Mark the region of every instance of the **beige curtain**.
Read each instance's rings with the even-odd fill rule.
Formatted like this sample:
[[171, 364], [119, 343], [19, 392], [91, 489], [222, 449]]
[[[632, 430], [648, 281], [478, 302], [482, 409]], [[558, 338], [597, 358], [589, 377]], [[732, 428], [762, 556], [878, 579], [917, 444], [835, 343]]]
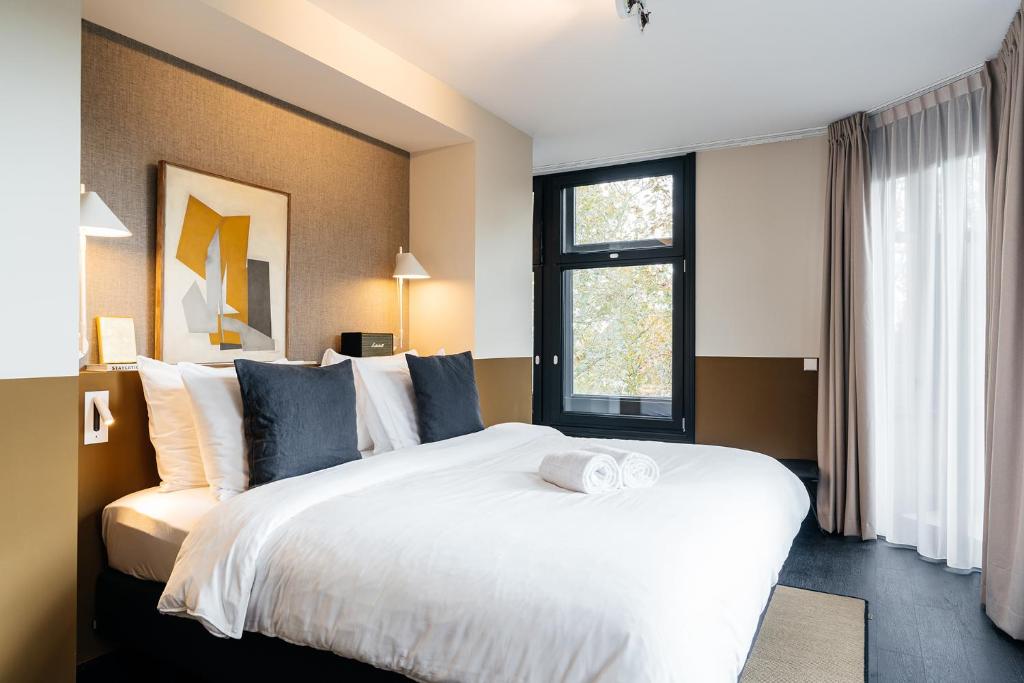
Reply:
[[985, 541], [981, 595], [988, 615], [1002, 629], [1017, 639], [1024, 639], [1024, 99], [1024, 80], [1022, 17], [1019, 11], [998, 55], [986, 65], [990, 80], [992, 122], [990, 128], [988, 191], [988, 240], [985, 417], [986, 494]]
[[866, 352], [868, 337], [864, 287], [868, 264], [867, 259], [868, 145], [867, 122], [864, 113], [830, 124], [825, 253], [825, 267], [822, 353], [819, 364], [818, 418], [818, 460], [820, 472], [817, 513], [820, 524], [827, 531], [870, 539], [876, 536], [870, 517], [872, 512], [867, 429], [866, 383], [868, 376]]

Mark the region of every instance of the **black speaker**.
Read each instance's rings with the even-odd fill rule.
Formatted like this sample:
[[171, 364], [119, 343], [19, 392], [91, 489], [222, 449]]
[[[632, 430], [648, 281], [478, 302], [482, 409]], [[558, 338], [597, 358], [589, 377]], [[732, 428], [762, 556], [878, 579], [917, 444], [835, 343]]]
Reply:
[[341, 332], [340, 337], [340, 354], [355, 357], [385, 356], [394, 354], [394, 338], [392, 333]]

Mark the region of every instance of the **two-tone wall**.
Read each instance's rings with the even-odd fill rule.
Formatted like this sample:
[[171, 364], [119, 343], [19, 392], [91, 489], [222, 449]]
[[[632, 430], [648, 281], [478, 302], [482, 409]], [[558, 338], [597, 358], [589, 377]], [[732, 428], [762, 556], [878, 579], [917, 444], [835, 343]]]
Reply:
[[699, 442], [746, 448], [785, 458], [816, 459], [816, 372], [804, 370], [803, 358], [818, 358], [821, 327], [827, 138], [818, 137], [698, 153], [696, 204], [696, 343], [697, 365], [696, 437]]
[[80, 4], [76, 1], [6, 0], [0, 4], [0, 85], [4, 91], [0, 112], [0, 436], [0, 615], [0, 680], [30, 683], [74, 680], [75, 644], [75, 591], [77, 452], [75, 441], [77, 418], [77, 315], [79, 139]]

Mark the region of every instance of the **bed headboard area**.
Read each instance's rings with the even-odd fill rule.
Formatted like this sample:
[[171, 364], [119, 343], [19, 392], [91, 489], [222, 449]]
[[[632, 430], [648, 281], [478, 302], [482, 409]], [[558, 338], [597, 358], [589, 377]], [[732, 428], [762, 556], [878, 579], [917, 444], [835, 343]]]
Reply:
[[[111, 649], [98, 638], [92, 627], [96, 581], [106, 562], [101, 533], [101, 513], [106, 505], [127, 494], [159, 484], [154, 453], [148, 434], [148, 414], [139, 373], [132, 372], [82, 372], [79, 377], [79, 396], [78, 557], [78, 607], [77, 612], [78, 662], [87, 661]], [[474, 362], [485, 426], [514, 420], [528, 422], [530, 418], [529, 387], [510, 387], [510, 383], [530, 381], [530, 358], [522, 359], [481, 359]], [[86, 446], [82, 444], [84, 412], [83, 397], [86, 391], [110, 391], [110, 408], [116, 421], [109, 429], [109, 442]]]
[[[95, 582], [105, 564], [105, 555], [101, 535], [101, 512], [107, 504], [129, 493], [159, 484], [154, 451], [149, 439], [146, 405], [138, 372], [82, 372], [79, 377], [79, 408], [78, 545], [78, 661], [86, 661], [110, 649], [97, 638], [92, 628]], [[84, 413], [83, 397], [85, 391], [110, 391], [110, 409], [117, 419], [110, 428], [108, 442], [86, 446], [82, 444]]]
[[[339, 330], [398, 333], [398, 307], [392, 275], [399, 247], [409, 247], [410, 155], [400, 150], [85, 21], [82, 30], [82, 99], [81, 142], [81, 183], [101, 197], [132, 234], [128, 238], [88, 240], [86, 266], [86, 329], [90, 343], [89, 364], [98, 362], [94, 320], [98, 316], [128, 316], [134, 320], [137, 352], [154, 356], [157, 255], [158, 163], [164, 160], [290, 194], [287, 262], [287, 352], [290, 359], [318, 361], [326, 347], [337, 348]], [[105, 559], [99, 531], [102, 507], [123, 495], [158, 484], [153, 450], [148, 438], [146, 406], [137, 372], [82, 372], [79, 382], [80, 421], [84, 391], [108, 390], [114, 417], [108, 443], [79, 447], [78, 661], [87, 661], [107, 650], [91, 630], [94, 583]], [[490, 402], [504, 405], [500, 394]]]

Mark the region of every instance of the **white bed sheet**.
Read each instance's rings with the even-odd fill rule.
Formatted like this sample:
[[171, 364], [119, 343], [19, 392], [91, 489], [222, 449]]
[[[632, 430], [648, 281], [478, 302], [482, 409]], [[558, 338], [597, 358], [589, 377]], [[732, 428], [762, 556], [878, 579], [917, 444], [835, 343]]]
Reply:
[[218, 502], [211, 489], [206, 487], [167, 491], [154, 487], [127, 495], [107, 505], [102, 512], [102, 532], [110, 567], [139, 579], [164, 582], [169, 578], [178, 552], [186, 537], [201, 517], [216, 506]]
[[183, 546], [159, 604], [161, 611], [196, 617], [215, 635], [237, 638], [247, 629], [332, 652], [425, 681], [735, 681], [745, 661], [759, 618], [808, 506], [808, 496], [798, 479], [768, 456], [727, 448], [627, 441], [610, 442], [651, 455], [663, 473], [655, 487], [596, 495], [566, 492], [541, 480], [536, 469], [545, 454], [579, 446], [581, 442], [544, 427], [509, 423], [456, 439], [404, 449], [257, 488], [231, 499], [197, 524]]

